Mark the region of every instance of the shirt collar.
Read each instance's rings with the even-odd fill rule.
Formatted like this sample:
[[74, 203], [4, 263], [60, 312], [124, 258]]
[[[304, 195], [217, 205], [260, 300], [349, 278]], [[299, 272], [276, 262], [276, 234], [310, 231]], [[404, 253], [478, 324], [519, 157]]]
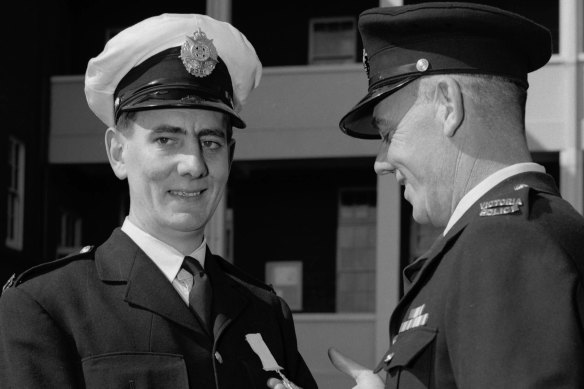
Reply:
[[[163, 273], [171, 283], [174, 280], [180, 269], [185, 256], [173, 247], [149, 234], [137, 226], [126, 217], [122, 226], [121, 230], [129, 236], [146, 254], [157, 266]], [[206, 238], [204, 238], [200, 246], [189, 255], [198, 260], [203, 268], [205, 263], [206, 245]]]
[[443, 234], [444, 237], [455, 223], [463, 216], [465, 212], [485, 194], [491, 189], [509, 177], [526, 172], [536, 172], [545, 173], [545, 168], [538, 164], [530, 162], [520, 163], [503, 168], [492, 174], [485, 179], [464, 195], [462, 199], [459, 202], [449, 220]]

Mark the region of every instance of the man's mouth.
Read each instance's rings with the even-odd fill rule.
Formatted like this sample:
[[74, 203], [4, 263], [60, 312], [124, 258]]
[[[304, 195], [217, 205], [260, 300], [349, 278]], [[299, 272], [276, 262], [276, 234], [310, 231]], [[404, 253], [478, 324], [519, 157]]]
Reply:
[[188, 198], [191, 198], [200, 196], [205, 190], [197, 191], [184, 191], [170, 190], [169, 193], [176, 196]]

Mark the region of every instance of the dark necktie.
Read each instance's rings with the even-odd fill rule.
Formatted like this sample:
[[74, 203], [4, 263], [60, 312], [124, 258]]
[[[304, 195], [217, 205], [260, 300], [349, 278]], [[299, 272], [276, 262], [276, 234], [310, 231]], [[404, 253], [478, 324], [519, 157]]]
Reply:
[[211, 283], [208, 276], [198, 261], [192, 257], [186, 256], [183, 261], [182, 267], [193, 275], [193, 285], [189, 294], [189, 306], [195, 315], [199, 320], [205, 329], [212, 334], [211, 318], [212, 292]]

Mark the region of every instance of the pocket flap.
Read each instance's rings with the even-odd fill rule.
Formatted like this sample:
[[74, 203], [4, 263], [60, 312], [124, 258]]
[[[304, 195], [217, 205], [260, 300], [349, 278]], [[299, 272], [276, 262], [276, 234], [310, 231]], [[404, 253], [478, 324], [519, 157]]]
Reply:
[[157, 353], [114, 353], [90, 357], [82, 360], [84, 376], [87, 388], [148, 388], [188, 388], [188, 377], [184, 360], [181, 355]]
[[432, 343], [436, 336], [437, 330], [429, 327], [420, 327], [408, 330], [399, 334], [395, 342], [384, 356], [381, 362], [375, 370], [378, 371], [382, 369], [387, 370], [397, 367], [404, 367], [409, 365], [428, 345]]

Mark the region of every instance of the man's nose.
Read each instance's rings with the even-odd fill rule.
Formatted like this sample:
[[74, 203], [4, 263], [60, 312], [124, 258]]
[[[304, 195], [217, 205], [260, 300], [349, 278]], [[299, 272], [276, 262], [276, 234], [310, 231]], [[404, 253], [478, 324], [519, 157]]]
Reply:
[[382, 144], [376, 158], [374, 165], [374, 169], [377, 175], [381, 175], [392, 174], [395, 172], [395, 168], [390, 162], [388, 158], [388, 150], [389, 146], [383, 142]]
[[178, 173], [181, 175], [189, 175], [196, 178], [206, 176], [208, 172], [207, 165], [202, 152], [199, 145], [197, 144], [185, 151], [180, 155], [180, 159], [178, 163]]

